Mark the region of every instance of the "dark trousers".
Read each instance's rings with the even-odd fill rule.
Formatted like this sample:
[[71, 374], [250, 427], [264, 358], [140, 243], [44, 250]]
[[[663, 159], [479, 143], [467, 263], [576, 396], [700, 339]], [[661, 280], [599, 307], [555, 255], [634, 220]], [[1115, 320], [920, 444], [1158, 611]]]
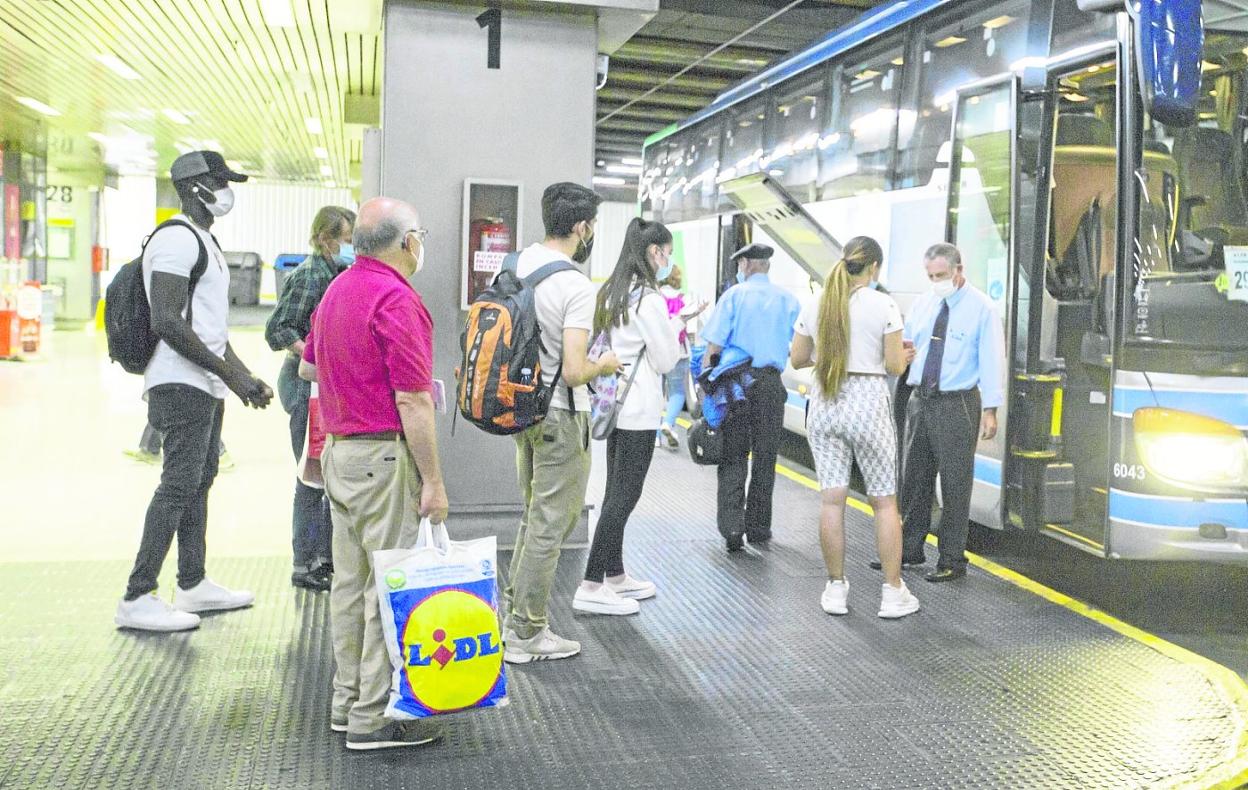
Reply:
[[[139, 445], [140, 449], [152, 455], [159, 455], [162, 451], [162, 436], [149, 422], [145, 426], [141, 434]], [[222, 439], [219, 443], [219, 455], [223, 455], [226, 452], [226, 448]]]
[[756, 539], [770, 537], [776, 460], [783, 427], [784, 411], [787, 394], [778, 371], [768, 368], [753, 371], [757, 378], [746, 394], [746, 403], [736, 406], [721, 426], [723, 441], [722, 460], [718, 467], [718, 490], [717, 519], [719, 531], [727, 539], [745, 534]]
[[156, 589], [158, 576], [175, 534], [178, 540], [178, 586], [188, 590], [203, 581], [206, 546], [207, 498], [218, 471], [219, 446], [224, 412], [224, 402], [197, 388], [182, 383], [153, 387], [147, 394], [149, 423], [163, 436], [163, 467], [161, 481], [147, 510], [141, 543], [127, 587], [126, 600], [133, 600]]
[[[292, 548], [294, 569], [302, 571], [310, 570], [332, 559], [332, 529], [328, 499], [322, 490], [306, 485], [296, 478], [293, 501], [292, 520]], [[290, 417], [289, 426], [293, 453], [297, 464], [301, 459], [307, 430], [310, 384], [297, 377], [298, 359], [288, 356], [278, 377], [279, 398]]]
[[924, 542], [930, 530], [936, 475], [940, 475], [943, 506], [938, 534], [939, 556], [938, 568], [963, 569], [967, 562], [965, 551], [969, 526], [969, 512], [974, 476], [974, 460], [980, 424], [981, 400], [977, 390], [925, 398], [913, 393], [908, 404], [905, 446], [904, 473], [899, 502], [903, 520], [903, 559], [916, 560], [924, 556]]
[[640, 498], [652, 459], [655, 443], [655, 430], [624, 430], [616, 429], [607, 437], [607, 470], [605, 491], [601, 511], [587, 563], [585, 579], [592, 582], [602, 582], [606, 577], [623, 575], [625, 571], [622, 554], [624, 534], [627, 522]]

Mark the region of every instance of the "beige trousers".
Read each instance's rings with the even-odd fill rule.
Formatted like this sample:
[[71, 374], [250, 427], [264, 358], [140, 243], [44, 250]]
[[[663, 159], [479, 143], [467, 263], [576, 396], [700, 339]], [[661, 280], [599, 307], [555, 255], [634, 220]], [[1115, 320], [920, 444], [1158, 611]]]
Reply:
[[588, 440], [588, 412], [574, 412], [552, 407], [545, 421], [516, 436], [518, 477], [525, 506], [503, 595], [509, 615], [509, 627], [522, 639], [530, 638], [547, 626], [549, 600], [562, 544], [582, 516], [591, 462]]
[[389, 697], [392, 669], [384, 641], [372, 563], [372, 551], [407, 547], [415, 543], [418, 531], [421, 479], [405, 443], [398, 440], [338, 440], [327, 436], [322, 463], [333, 526], [333, 548], [334, 576], [330, 596], [332, 641], [336, 664], [332, 716], [348, 718], [348, 732], [365, 735], [386, 725], [384, 713]]

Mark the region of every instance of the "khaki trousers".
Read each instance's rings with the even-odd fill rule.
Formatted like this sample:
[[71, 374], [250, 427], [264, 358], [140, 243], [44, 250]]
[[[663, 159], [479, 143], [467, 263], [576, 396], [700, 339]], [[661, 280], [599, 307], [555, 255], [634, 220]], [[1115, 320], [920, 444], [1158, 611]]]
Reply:
[[385, 726], [384, 712], [389, 700], [392, 669], [384, 640], [372, 563], [372, 551], [413, 546], [418, 533], [421, 479], [406, 445], [398, 440], [337, 440], [328, 436], [321, 460], [333, 526], [334, 576], [330, 596], [332, 641], [336, 664], [332, 716], [348, 718], [348, 732], [364, 735]]
[[588, 412], [574, 412], [552, 407], [545, 421], [516, 436], [518, 477], [525, 506], [504, 591], [510, 627], [520, 639], [531, 638], [548, 625], [548, 604], [562, 544], [582, 516], [591, 462], [588, 446]]

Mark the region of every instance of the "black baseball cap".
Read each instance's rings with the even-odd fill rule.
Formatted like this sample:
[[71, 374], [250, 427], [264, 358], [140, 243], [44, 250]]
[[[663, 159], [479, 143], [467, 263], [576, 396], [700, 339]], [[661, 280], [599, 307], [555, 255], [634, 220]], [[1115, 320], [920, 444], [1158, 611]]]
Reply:
[[760, 260], [769, 260], [774, 254], [775, 250], [770, 246], [759, 243], [753, 243], [739, 250], [731, 255], [730, 261], [736, 262], [741, 259]]
[[193, 151], [182, 155], [175, 159], [170, 168], [170, 176], [173, 181], [177, 182], [204, 175], [211, 175], [234, 182], [246, 182], [249, 177], [231, 170], [220, 153], [213, 151]]

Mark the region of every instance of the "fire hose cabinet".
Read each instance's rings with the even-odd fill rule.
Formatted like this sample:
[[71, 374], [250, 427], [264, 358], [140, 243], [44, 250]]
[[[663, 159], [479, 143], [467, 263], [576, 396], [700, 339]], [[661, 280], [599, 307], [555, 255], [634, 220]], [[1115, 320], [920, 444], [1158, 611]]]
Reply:
[[468, 179], [464, 181], [462, 254], [461, 263], [461, 309], [466, 310], [479, 294], [493, 282], [507, 254], [518, 250], [521, 237], [520, 208], [522, 197], [522, 185], [516, 182], [495, 181], [480, 179]]

